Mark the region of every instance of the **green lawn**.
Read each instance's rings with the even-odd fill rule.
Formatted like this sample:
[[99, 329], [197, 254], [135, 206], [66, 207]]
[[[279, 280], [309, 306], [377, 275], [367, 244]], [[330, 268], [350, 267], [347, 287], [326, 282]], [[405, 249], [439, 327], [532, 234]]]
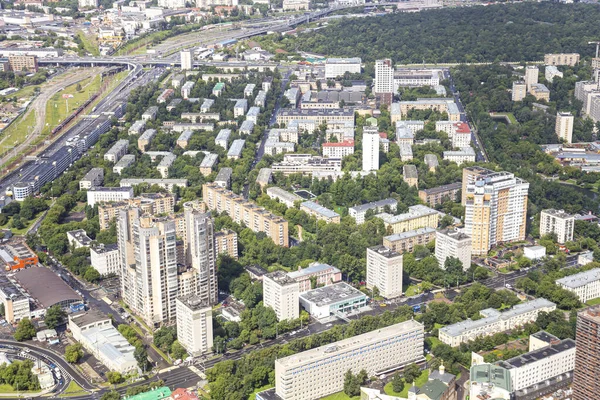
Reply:
[[93, 56], [98, 56], [100, 55], [99, 51], [98, 46], [95, 40], [92, 36], [88, 36], [82, 31], [78, 31], [77, 35], [81, 40], [84, 46], [86, 52], [91, 54]]
[[600, 304], [600, 297], [598, 298], [592, 299], [586, 302], [585, 304], [589, 306], [592, 306]]
[[[405, 398], [407, 398], [408, 391], [412, 386], [412, 384], [405, 383], [403, 391], [399, 393], [393, 392], [392, 382], [390, 382], [384, 386], [384, 392], [391, 396], [395, 396]], [[417, 379], [415, 380], [414, 385], [420, 387], [425, 384], [428, 380], [429, 374], [429, 370], [425, 369]]]
[[[15, 393], [17, 392], [11, 385], [7, 384], [0, 384], [0, 393]], [[19, 391], [19, 393], [23, 393], [24, 394], [29, 393], [33, 393], [35, 392], [25, 391]]]
[[429, 338], [431, 342], [431, 346], [433, 350], [437, 346], [442, 343], [437, 337], [431, 336]]
[[64, 397], [81, 396], [87, 394], [88, 392], [86, 391], [74, 381], [72, 380], [69, 384], [65, 391], [61, 393], [60, 397]]
[[340, 392], [321, 398], [321, 400], [359, 400], [361, 396], [351, 397], [347, 396], [344, 392]]
[[421, 293], [422, 291], [419, 285], [411, 285], [404, 289], [403, 288], [404, 294], [407, 298], [408, 297], [416, 295]]

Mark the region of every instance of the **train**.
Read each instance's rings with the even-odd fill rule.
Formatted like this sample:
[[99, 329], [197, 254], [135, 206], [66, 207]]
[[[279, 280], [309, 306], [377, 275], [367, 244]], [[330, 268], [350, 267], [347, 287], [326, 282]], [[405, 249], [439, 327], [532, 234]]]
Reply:
[[54, 135], [59, 132], [68, 124], [75, 118], [90, 104], [97, 98], [99, 94], [95, 93], [71, 114], [68, 116], [58, 125], [51, 131], [51, 135]]

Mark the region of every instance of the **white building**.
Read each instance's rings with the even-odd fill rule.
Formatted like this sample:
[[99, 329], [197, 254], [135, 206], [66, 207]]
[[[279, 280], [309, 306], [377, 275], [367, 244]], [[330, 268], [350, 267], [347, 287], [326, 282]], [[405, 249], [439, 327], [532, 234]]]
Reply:
[[390, 96], [390, 104], [394, 91], [394, 68], [391, 59], [385, 59], [383, 60], [376, 60], [375, 67], [375, 74], [374, 87], [373, 91], [376, 95], [379, 94], [384, 94]]
[[469, 146], [470, 147], [464, 147], [457, 151], [443, 151], [443, 159], [451, 162], [455, 162], [458, 165], [469, 162], [475, 162], [476, 158], [476, 154], [473, 148]]
[[263, 276], [263, 301], [264, 305], [272, 308], [275, 312], [279, 321], [286, 320], [291, 320], [299, 318], [299, 284], [285, 273], [281, 271], [276, 271]]
[[129, 144], [129, 141], [125, 139], [121, 139], [116, 142], [104, 155], [104, 160], [112, 162], [116, 164], [127, 152]]
[[545, 69], [545, 77], [548, 82], [552, 83], [554, 78], [554, 77], [558, 77], [562, 78], [563, 77], [563, 73], [561, 71], [560, 72], [556, 66], [546, 66]]
[[538, 83], [539, 72], [539, 68], [536, 66], [527, 66], [525, 72], [525, 78], [524, 78], [526, 86], [527, 86], [527, 90], [530, 91], [532, 86]]
[[282, 400], [308, 400], [317, 399], [343, 390], [345, 372], [350, 370], [355, 374], [364, 369], [369, 376], [377, 375], [399, 367], [423, 360], [424, 330], [423, 325], [414, 320], [409, 321], [379, 329], [320, 347], [275, 360], [275, 375], [276, 393]]
[[232, 143], [228, 151], [227, 156], [228, 159], [238, 159], [241, 157], [245, 144], [245, 140], [241, 139], [237, 139], [232, 142]]
[[231, 129], [221, 129], [215, 139], [215, 145], [219, 146], [227, 150], [229, 139], [232, 133]]
[[473, 320], [470, 319], [446, 326], [439, 329], [439, 338], [442, 342], [454, 347], [474, 339], [481, 336], [491, 336], [497, 333], [506, 331], [536, 320], [539, 313], [543, 311], [548, 312], [552, 311], [556, 309], [556, 304], [543, 298], [536, 298], [538, 299], [515, 305], [510, 309], [501, 312], [497, 310], [490, 308], [480, 311], [480, 313], [484, 318]]
[[579, 299], [583, 304], [590, 300], [600, 297], [600, 269], [596, 268], [569, 276], [556, 280], [556, 284], [563, 288], [576, 294]]
[[538, 260], [546, 256], [546, 247], [542, 246], [528, 246], [523, 248], [523, 256], [531, 260]]
[[300, 294], [299, 298], [300, 304], [313, 318], [320, 319], [327, 318], [333, 315], [346, 314], [358, 311], [367, 305], [367, 297], [364, 293], [344, 282], [340, 282], [329, 285], [313, 289]]
[[108, 245], [100, 244], [90, 248], [90, 252], [91, 266], [99, 272], [103, 276], [111, 274], [119, 275], [120, 271], [120, 257], [118, 247], [116, 244], [110, 244]]
[[354, 140], [348, 140], [341, 142], [333, 142], [323, 143], [322, 147], [323, 155], [324, 157], [333, 158], [342, 158], [346, 156], [354, 153]]
[[361, 73], [361, 58], [328, 58], [325, 63], [325, 79], [335, 78], [339, 76], [343, 76], [346, 72], [353, 73]]
[[129, 199], [134, 197], [133, 192], [133, 188], [113, 187], [95, 187], [88, 190], [87, 195], [87, 204], [93, 207], [97, 202], [104, 202], [119, 201]]
[[572, 143], [573, 126], [574, 120], [574, 116], [569, 112], [558, 112], [556, 118], [555, 132], [559, 140], [561, 140], [567, 143]]
[[112, 324], [111, 318], [103, 315], [96, 311], [88, 311], [69, 315], [69, 327], [74, 339], [81, 343], [84, 348], [107, 367], [111, 371], [115, 371], [124, 374], [135, 373], [139, 373], [138, 363], [134, 356], [135, 347], [131, 345], [127, 341]]
[[276, 199], [280, 202], [284, 204], [289, 208], [294, 207], [294, 202], [299, 201], [301, 202], [305, 200], [297, 195], [284, 190], [278, 187], [270, 187], [266, 189], [266, 194], [272, 199]]
[[98, 0], [78, 0], [78, 5], [80, 9], [89, 8], [97, 8], [98, 6]]
[[248, 108], [248, 103], [247, 99], [238, 99], [235, 104], [233, 109], [234, 113], [234, 118], [237, 118], [241, 116], [245, 115], [246, 112]]
[[438, 261], [440, 268], [445, 269], [445, 262], [448, 257], [453, 257], [459, 259], [461, 262], [465, 271], [470, 268], [471, 264], [472, 242], [469, 236], [455, 229], [444, 229], [436, 232], [435, 255]]
[[191, 50], [184, 50], [183, 52], [182, 50], [180, 54], [181, 58], [181, 69], [184, 70], [192, 70], [193, 68], [193, 51]]
[[67, 234], [67, 239], [69, 246], [73, 246], [76, 249], [81, 248], [88, 247], [92, 244], [92, 239], [88, 236], [84, 229], [76, 229], [78, 230], [68, 231]]
[[366, 284], [368, 289], [378, 288], [380, 295], [386, 298], [394, 298], [402, 295], [403, 258], [402, 255], [384, 246], [376, 246], [367, 249], [367, 253], [366, 257], [367, 261], [366, 273], [367, 277]]
[[515, 81], [512, 85], [512, 101], [521, 101], [524, 99], [527, 94], [527, 86], [525, 82], [521, 81]]
[[[29, 297], [24, 294], [19, 287], [4, 274], [0, 275], [0, 276], [0, 298], [4, 307], [5, 312], [4, 317], [8, 323], [14, 323], [24, 318], [30, 318], [30, 302]], [[6, 257], [10, 262], [12, 258], [8, 253], [0, 254], [0, 257]]]
[[363, 171], [377, 171], [379, 168], [379, 150], [380, 146], [379, 143], [380, 136], [377, 127], [366, 127], [366, 125], [363, 129], [362, 148], [362, 167]]
[[197, 356], [211, 351], [213, 346], [212, 306], [195, 295], [176, 298], [177, 337], [178, 340], [191, 356]]
[[350, 216], [354, 218], [357, 224], [361, 224], [365, 222], [365, 217], [368, 210], [372, 210], [376, 213], [381, 213], [386, 211], [386, 206], [390, 212], [395, 212], [397, 209], [397, 200], [390, 198], [386, 199], [350, 207], [348, 211]]
[[93, 168], [79, 181], [80, 190], [88, 190], [94, 187], [101, 186], [103, 182], [104, 174], [104, 168]]
[[135, 155], [125, 154], [127, 155], [122, 156], [120, 160], [114, 165], [113, 169], [113, 173], [119, 174], [120, 175], [124, 169], [132, 165], [135, 161]]
[[572, 215], [567, 213], [563, 210], [548, 209], [541, 211], [540, 222], [540, 236], [542, 237], [548, 234], [555, 234], [560, 245], [573, 240], [575, 217]]

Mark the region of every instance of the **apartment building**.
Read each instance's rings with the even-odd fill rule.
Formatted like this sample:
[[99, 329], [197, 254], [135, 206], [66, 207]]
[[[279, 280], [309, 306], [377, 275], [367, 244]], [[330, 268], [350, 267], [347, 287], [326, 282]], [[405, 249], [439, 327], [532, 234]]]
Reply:
[[555, 132], [559, 140], [561, 140], [566, 143], [572, 143], [573, 126], [574, 120], [574, 116], [569, 112], [558, 112], [556, 119]]
[[415, 69], [404, 68], [394, 71], [394, 92], [397, 93], [400, 87], [418, 87], [427, 86], [434, 87], [440, 85], [440, 77], [443, 76], [441, 70], [431, 69]]
[[282, 162], [272, 164], [272, 172], [280, 172], [285, 175], [289, 175], [299, 173], [309, 175], [318, 172], [341, 172], [342, 163], [340, 159], [318, 157], [310, 154], [285, 154]]
[[312, 284], [313, 278], [315, 281], [317, 286], [327, 286], [342, 280], [342, 272], [337, 268], [330, 265], [316, 262], [312, 262], [307, 268], [298, 267], [297, 271], [294, 271], [287, 274], [290, 278], [294, 279], [299, 285], [299, 292], [303, 293], [313, 289]]
[[114, 164], [113, 169], [113, 173], [120, 175], [125, 168], [127, 168], [132, 165], [135, 161], [135, 155], [129, 154], [125, 154], [127, 155], [123, 155], [119, 161]]
[[80, 190], [88, 190], [94, 187], [97, 187], [102, 185], [104, 178], [104, 168], [92, 168], [79, 182]]
[[232, 133], [231, 129], [221, 129], [215, 139], [215, 145], [222, 147], [223, 149], [227, 149], [228, 147], [229, 139]]
[[129, 144], [129, 141], [125, 139], [121, 139], [116, 142], [104, 155], [104, 160], [112, 162], [116, 164], [127, 152]]
[[141, 120], [136, 120], [130, 127], [128, 131], [129, 136], [130, 135], [134, 135], [141, 134], [144, 129], [145, 129], [146, 123], [145, 121]]
[[382, 60], [376, 60], [375, 65], [375, 75], [373, 93], [379, 98], [382, 103], [390, 105], [392, 103], [394, 92], [394, 68], [391, 59], [386, 59]]
[[413, 158], [412, 146], [409, 144], [405, 143], [401, 143], [400, 145], [399, 143], [399, 150], [401, 161], [404, 162], [411, 161]]
[[448, 120], [455, 122], [460, 122], [460, 112], [454, 100], [446, 98], [418, 98], [417, 100], [411, 101], [403, 101], [399, 102], [401, 115], [403, 116], [408, 114], [410, 110], [431, 110], [443, 113], [447, 113], [448, 117]]
[[220, 254], [225, 254], [234, 259], [238, 260], [238, 237], [236, 232], [232, 230], [228, 229], [224, 229], [214, 234], [215, 240], [215, 251], [217, 256]]
[[177, 339], [190, 355], [195, 357], [212, 351], [213, 341], [212, 306], [199, 297], [194, 295], [187, 296], [176, 298]]
[[576, 53], [557, 53], [553, 54], [545, 54], [544, 59], [544, 65], [563, 66], [574, 66], [578, 64], [580, 59], [580, 54]]
[[445, 262], [448, 257], [453, 257], [459, 259], [461, 262], [465, 271], [469, 269], [471, 265], [472, 242], [471, 238], [460, 231], [456, 229], [444, 229], [436, 232], [435, 255], [441, 269], [445, 269]]
[[263, 302], [265, 306], [270, 307], [274, 310], [279, 321], [286, 320], [291, 320], [299, 318], [299, 283], [282, 271], [277, 271], [263, 275]]
[[395, 212], [397, 209], [397, 200], [390, 198], [350, 207], [348, 211], [350, 216], [354, 218], [357, 224], [361, 224], [365, 222], [365, 218], [367, 211], [371, 210], [375, 213], [390, 212]]
[[455, 151], [443, 151], [443, 159], [448, 161], [453, 162], [460, 166], [461, 164], [466, 163], [475, 162], [476, 158], [476, 153], [472, 147], [468, 146], [469, 147], [464, 147], [459, 150]]
[[169, 169], [172, 165], [176, 159], [178, 157], [174, 154], [169, 154], [165, 156], [164, 156], [156, 167], [156, 168], [161, 175], [162, 178], [164, 179], [169, 177]]
[[419, 190], [418, 194], [420, 199], [431, 207], [434, 207], [447, 201], [458, 201], [458, 194], [460, 193], [462, 186], [462, 182], [457, 182], [450, 184], [441, 186], [428, 189]]
[[419, 245], [424, 246], [436, 239], [436, 229], [429, 227], [425, 227], [414, 230], [388, 236], [384, 236], [382, 245], [400, 254], [413, 251], [415, 246]]
[[418, 187], [418, 172], [416, 166], [411, 164], [408, 164], [403, 166], [403, 180], [410, 186]]
[[347, 72], [354, 74], [355, 73], [361, 73], [361, 58], [328, 58], [325, 63], [325, 78], [330, 79], [335, 78], [339, 76], [343, 76]]
[[232, 143], [227, 153], [227, 158], [230, 159], [236, 160], [240, 158], [241, 158], [243, 149], [244, 149], [245, 145], [245, 140], [243, 139], [237, 139], [232, 142]]
[[234, 106], [233, 110], [234, 112], [234, 118], [237, 118], [241, 116], [244, 116], [248, 108], [248, 100], [246, 99], [238, 99]]
[[231, 181], [233, 172], [233, 169], [229, 167], [222, 167], [217, 174], [215, 178], [214, 183], [226, 189], [230, 189], [231, 185]]
[[317, 220], [322, 220], [328, 223], [340, 223], [341, 218], [338, 213], [323, 206], [315, 202], [311, 201], [305, 201], [300, 204], [300, 210], [305, 212], [308, 214], [317, 218]]
[[284, 190], [278, 187], [270, 187], [266, 189], [266, 193], [271, 199], [275, 199], [284, 204], [289, 208], [294, 207], [295, 202], [298, 201], [302, 202], [303, 198], [293, 193]]
[[257, 176], [256, 181], [263, 190], [266, 186], [272, 182], [272, 169], [270, 168], [261, 168]]
[[180, 135], [176, 141], [176, 145], [184, 149], [188, 146], [189, 141], [193, 135], [193, 131], [189, 130], [184, 130]]
[[365, 127], [363, 128], [362, 147], [362, 170], [367, 172], [372, 171], [377, 171], [379, 168], [379, 164], [380, 136], [377, 127]]
[[11, 55], [8, 57], [8, 61], [10, 68], [10, 70], [14, 72], [24, 72], [33, 73], [38, 72], [38, 57], [35, 55]]
[[156, 106], [151, 106], [147, 108], [142, 115], [142, 120], [147, 122], [148, 121], [156, 119], [156, 116], [158, 112], [158, 107]]
[[[466, 185], [465, 224], [464, 232], [472, 238], [473, 255], [484, 255], [494, 246], [501, 243], [524, 240], [526, 223], [528, 192], [529, 184], [511, 173], [505, 172], [490, 173], [482, 171], [485, 175], [477, 177], [475, 181]], [[463, 171], [463, 179], [465, 176], [465, 171]]]
[[124, 200], [115, 202], [102, 202], [98, 204], [99, 225], [101, 230], [105, 230], [110, 228], [110, 223], [117, 217], [119, 210], [134, 206], [139, 208], [143, 212], [151, 215], [162, 214], [169, 214], [174, 212], [174, 207], [176, 199], [174, 195], [169, 193], [146, 193], [134, 198]]
[[323, 123], [336, 122], [340, 123], [347, 122], [354, 123], [354, 111], [350, 109], [281, 109], [277, 114], [276, 121], [279, 125], [283, 124], [287, 126], [291, 121], [305, 121], [310, 120], [315, 122], [317, 126]]
[[550, 91], [545, 84], [537, 83], [536, 84], [532, 84], [530, 87], [530, 92], [537, 100], [541, 100], [550, 101]]
[[515, 305], [509, 310], [500, 311], [490, 308], [480, 311], [480, 313], [484, 318], [474, 321], [470, 319], [446, 326], [439, 330], [439, 338], [442, 342], [454, 347], [467, 342], [481, 336], [491, 336], [497, 333], [506, 331], [529, 322], [535, 321], [540, 311], [549, 312], [556, 309], [556, 304], [543, 298], [538, 298], [527, 302]]
[[192, 70], [193, 68], [193, 63], [194, 59], [193, 54], [193, 50], [185, 50], [180, 52], [180, 56], [181, 70], [183, 71], [188, 70]]
[[322, 152], [324, 157], [331, 158], [337, 158], [341, 159], [348, 155], [354, 154], [354, 140], [347, 140], [342, 142], [333, 142], [323, 143], [322, 148]]
[[366, 256], [367, 262], [366, 275], [367, 277], [366, 282], [367, 288], [372, 289], [377, 287], [381, 296], [387, 299], [402, 296], [403, 259], [402, 255], [384, 246], [368, 247]]
[[107, 244], [109, 245], [99, 244], [90, 248], [90, 254], [91, 266], [99, 272], [103, 276], [114, 274], [115, 275], [120, 275], [120, 257], [118, 248], [116, 244]]
[[600, 372], [600, 306], [593, 306], [580, 311], [577, 316], [576, 335], [577, 350], [575, 360], [575, 365], [573, 377], [573, 391], [572, 400], [587, 400], [596, 398], [600, 390], [600, 380], [591, 377], [597, 376]]
[[527, 66], [525, 72], [524, 80], [528, 91], [531, 91], [532, 87], [532, 85], [538, 84], [539, 74], [539, 68], [536, 66]]
[[30, 318], [31, 315], [30, 310], [30, 299], [22, 292], [21, 288], [8, 278], [5, 274], [0, 274], [0, 298], [4, 307], [5, 312], [4, 317], [8, 323], [14, 323], [24, 318]]
[[568, 214], [564, 210], [548, 209], [541, 211], [540, 222], [540, 236], [542, 237], [548, 234], [555, 234], [559, 245], [573, 240], [575, 219], [574, 215]]
[[275, 244], [286, 247], [289, 247], [288, 226], [288, 222], [284, 219], [271, 213], [238, 195], [228, 190], [224, 189], [213, 183], [203, 184], [203, 200], [207, 205], [210, 210], [214, 210], [220, 213], [224, 211], [237, 223], [243, 223], [254, 232], [263, 232], [275, 242]]
[[591, 300], [600, 297], [600, 268], [596, 268], [569, 276], [556, 280], [556, 284], [564, 289], [574, 293], [583, 304]]
[[554, 78], [557, 77], [563, 78], [563, 72], [559, 71], [557, 67], [553, 66], [546, 66], [545, 69], [544, 73], [545, 77], [548, 82], [552, 83]]
[[435, 210], [422, 205], [409, 206], [409, 211], [406, 213], [396, 215], [392, 215], [385, 213], [377, 214], [376, 217], [381, 218], [387, 227], [391, 227], [393, 233], [401, 233], [426, 227], [437, 228], [439, 221], [440, 214]]
[[133, 198], [133, 188], [117, 187], [91, 187], [87, 192], [87, 202], [89, 206], [93, 207], [96, 203], [103, 202], [108, 202], [125, 200]]
[[522, 101], [525, 97], [527, 94], [527, 84], [523, 81], [515, 81], [512, 85], [512, 101]]
[[142, 135], [138, 138], [138, 148], [142, 153], [146, 152], [157, 132], [155, 129], [149, 129], [145, 131], [144, 131]]
[[355, 374], [364, 369], [369, 376], [378, 375], [392, 369], [423, 360], [423, 348], [424, 330], [423, 325], [414, 320], [404, 322], [346, 339], [327, 345], [275, 360], [275, 394], [284, 400], [313, 400], [343, 390], [345, 372], [350, 370]]
[[214, 153], [208, 153], [210, 154], [205, 154], [205, 155], [200, 164], [199, 169], [201, 174], [206, 177], [210, 175], [212, 173], [218, 162], [219, 157], [218, 154]]

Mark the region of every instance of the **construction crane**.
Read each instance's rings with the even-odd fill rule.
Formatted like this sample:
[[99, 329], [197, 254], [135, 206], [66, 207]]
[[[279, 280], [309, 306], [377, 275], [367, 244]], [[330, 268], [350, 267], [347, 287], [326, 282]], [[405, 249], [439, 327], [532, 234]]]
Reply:
[[599, 54], [600, 45], [600, 41], [591, 41], [587, 43], [589, 44], [587, 45], [594, 44], [596, 45], [596, 58], [598, 58]]

